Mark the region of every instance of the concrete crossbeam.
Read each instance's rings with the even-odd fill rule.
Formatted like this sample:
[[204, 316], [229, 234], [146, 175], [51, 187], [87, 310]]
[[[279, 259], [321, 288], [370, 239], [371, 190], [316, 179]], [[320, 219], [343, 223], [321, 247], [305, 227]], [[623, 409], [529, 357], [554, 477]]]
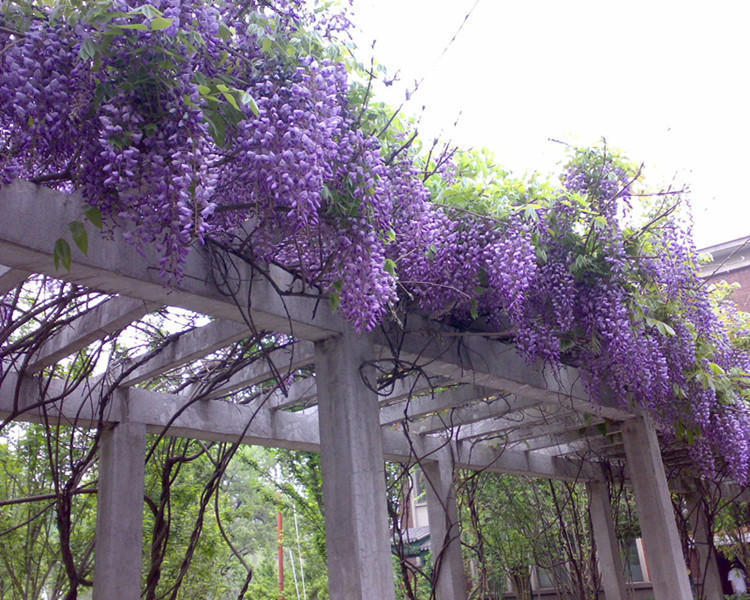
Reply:
[[67, 324], [46, 343], [42, 346], [34, 360], [27, 368], [29, 373], [35, 373], [82, 349], [92, 343], [115, 333], [126, 327], [157, 308], [157, 304], [120, 296], [106, 300]]
[[380, 412], [380, 419], [381, 425], [388, 425], [417, 418], [430, 413], [465, 405], [480, 398], [488, 397], [493, 394], [492, 390], [471, 385], [461, 385], [409, 398], [401, 402], [383, 407]]
[[279, 374], [282, 376], [312, 364], [314, 360], [314, 352], [313, 345], [309, 342], [298, 342], [288, 346], [269, 350], [266, 355], [257, 359], [254, 362], [234, 373], [225, 383], [202, 396], [207, 399], [225, 397], [237, 391], [274, 378]]
[[30, 273], [26, 271], [13, 268], [0, 264], [0, 296], [4, 295], [17, 287], [25, 281], [29, 277]]
[[[602, 444], [608, 444], [612, 441], [610, 436], [618, 435], [622, 426], [618, 423], [609, 425], [605, 431], [596, 426], [577, 429], [573, 431], [554, 432], [546, 435], [522, 440], [513, 444], [514, 448], [529, 451], [541, 451], [549, 449], [551, 453], [560, 455], [568, 451], [575, 452], [588, 448], [593, 449], [599, 449]], [[554, 450], [555, 447], [564, 448], [561, 450]]]
[[274, 409], [278, 410], [282, 410], [315, 402], [317, 402], [317, 387], [314, 376], [296, 381], [287, 386], [287, 393], [284, 394], [280, 391], [276, 391], [269, 400], [269, 406]]
[[[272, 447], [279, 447], [317, 452], [320, 448], [317, 413], [293, 413], [272, 409], [263, 404], [263, 399], [252, 405], [241, 405], [221, 400], [203, 400], [191, 402], [190, 397], [136, 388], [122, 388], [119, 393], [113, 394], [105, 409], [100, 411], [98, 404], [98, 390], [93, 390], [93, 397], [80, 388], [66, 394], [64, 381], [58, 379], [46, 380], [8, 372], [0, 389], [0, 419], [12, 417], [20, 421], [75, 424], [81, 427], [96, 427], [100, 421], [104, 425], [115, 424], [125, 419], [145, 425], [149, 433], [161, 433], [168, 427], [167, 435], [210, 441], [233, 441], [241, 438], [243, 443]], [[488, 470], [492, 472], [526, 474], [555, 479], [595, 479], [601, 475], [589, 465], [550, 456], [534, 455], [479, 443], [473, 444], [463, 443], [456, 448], [457, 467], [473, 470]], [[416, 436], [410, 444], [403, 431], [386, 429], [381, 430], [385, 459], [397, 462], [414, 461], [413, 448], [423, 461], [435, 460], [434, 455], [447, 442], [435, 437]], [[65, 395], [65, 399], [47, 403], [43, 414], [39, 406], [42, 387], [48, 398], [59, 398]]]
[[[539, 400], [523, 398], [495, 398], [488, 400], [483, 400], [466, 407], [450, 410], [447, 414], [437, 415], [432, 415], [425, 419], [413, 423], [410, 427], [413, 432], [424, 434], [435, 433], [447, 429], [462, 427], [490, 419], [495, 419], [528, 408], [536, 407], [540, 404]], [[486, 398], [490, 396], [479, 396]]]
[[537, 437], [554, 435], [586, 427], [589, 423], [598, 423], [599, 419], [584, 420], [581, 416], [574, 414], [544, 416], [532, 418], [522, 415], [511, 417], [492, 418], [481, 422], [458, 428], [457, 433], [459, 440], [468, 440], [480, 437], [491, 436], [501, 438], [505, 443], [512, 444], [529, 440]]
[[[378, 396], [379, 402], [382, 407], [381, 412], [381, 424], [383, 424], [382, 416], [384, 412], [391, 415], [400, 410], [402, 416], [405, 403], [393, 404], [412, 394], [421, 394], [434, 383], [427, 381], [424, 377], [408, 376], [399, 380], [393, 386], [386, 386]], [[286, 398], [281, 394], [276, 395], [272, 400], [273, 407], [279, 409], [286, 409], [297, 406], [317, 403], [317, 390], [313, 376], [304, 383], [296, 382], [290, 386]]]
[[[246, 325], [224, 320], [218, 320], [183, 333], [154, 357], [134, 370], [123, 379], [122, 385], [135, 385], [159, 376], [171, 370], [204, 357], [226, 346], [248, 337], [249, 333]], [[139, 360], [136, 356], [133, 360]]]
[[255, 277], [250, 290], [253, 271], [250, 265], [224, 257], [231, 264], [228, 270], [232, 279], [220, 290], [211, 280], [212, 262], [203, 248], [194, 248], [185, 259], [183, 279], [168, 289], [158, 270], [159, 258], [155, 250], [146, 247], [142, 253], [122, 238], [122, 231], [116, 230], [111, 240], [97, 234], [89, 236], [89, 253], [85, 256], [74, 247], [70, 272], [55, 268], [52, 256], [52, 241], [63, 234], [67, 223], [82, 218], [83, 202], [78, 194], [66, 194], [21, 181], [0, 188], [0, 204], [3, 208], [3, 217], [0, 221], [0, 261], [7, 266], [29, 272], [41, 273], [87, 286], [91, 289], [137, 297], [146, 301], [181, 307], [195, 312], [242, 323], [244, 319], [237, 305], [226, 289], [232, 289], [239, 299], [250, 299], [250, 316], [256, 329], [287, 333], [301, 339], [315, 340], [329, 337], [342, 329], [340, 320], [328, 310], [327, 306], [309, 298], [294, 296], [281, 299], [276, 287], [262, 277]]
[[[577, 369], [565, 367], [558, 370], [551, 367], [531, 367], [512, 345], [501, 343], [478, 334], [455, 336], [453, 332], [421, 318], [410, 317], [408, 332], [393, 331], [390, 339], [382, 332], [376, 333], [376, 340], [383, 349], [383, 359], [387, 359], [392, 347], [399, 347], [401, 359], [415, 364], [426, 372], [452, 381], [469, 383], [540, 401], [558, 407], [562, 406], [578, 412], [615, 420], [625, 420], [633, 415], [613, 403], [605, 400], [602, 404], [592, 402]], [[392, 338], [398, 339], [398, 343], [393, 343]]]

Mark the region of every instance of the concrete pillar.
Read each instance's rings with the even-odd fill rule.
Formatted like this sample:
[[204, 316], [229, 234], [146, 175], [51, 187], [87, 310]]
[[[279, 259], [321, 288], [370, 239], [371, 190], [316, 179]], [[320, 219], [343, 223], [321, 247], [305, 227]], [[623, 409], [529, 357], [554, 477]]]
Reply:
[[319, 398], [319, 420], [330, 600], [393, 600], [395, 595], [386, 502], [384, 462], [377, 395], [364, 384], [362, 376], [373, 370], [362, 365], [374, 355], [366, 336], [358, 335], [348, 328], [342, 335], [316, 343], [316, 379]]
[[640, 416], [624, 422], [622, 430], [629, 475], [631, 480], [654, 591], [655, 600], [693, 600], [686, 564], [682, 552], [681, 545], [655, 429], [648, 417]]
[[688, 513], [689, 522], [694, 536], [694, 540], [699, 559], [700, 571], [698, 597], [704, 600], [723, 600], [723, 594], [721, 577], [719, 572], [714, 548], [710, 540], [712, 533], [709, 529], [701, 494], [695, 490], [687, 495]]
[[94, 577], [93, 600], [140, 600], [143, 526], [144, 470], [146, 435], [145, 424], [121, 423], [102, 432], [98, 490]]
[[462, 600], [466, 598], [466, 582], [462, 557], [454, 476], [454, 462], [447, 446], [438, 453], [438, 461], [424, 462], [421, 466], [425, 476], [431, 547], [433, 566], [437, 574], [435, 589], [437, 600]]
[[592, 481], [587, 484], [590, 501], [590, 511], [593, 533], [597, 551], [597, 555], [603, 590], [607, 600], [625, 600], [626, 594], [624, 575], [620, 552], [611, 515], [611, 505], [607, 485], [602, 481]]

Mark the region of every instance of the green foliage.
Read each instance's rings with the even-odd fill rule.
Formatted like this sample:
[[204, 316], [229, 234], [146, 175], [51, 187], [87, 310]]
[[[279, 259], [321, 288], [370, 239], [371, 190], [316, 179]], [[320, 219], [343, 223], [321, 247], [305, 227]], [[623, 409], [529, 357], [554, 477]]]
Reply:
[[[0, 500], [18, 502], [0, 507], [0, 597], [10, 600], [36, 600], [45, 597], [52, 599], [60, 598], [70, 590], [61, 558], [58, 517], [55, 499], [55, 482], [66, 475], [70, 465], [64, 460], [57, 464], [48, 453], [50, 432], [40, 425], [18, 425], [8, 429], [0, 442]], [[93, 566], [93, 538], [95, 527], [95, 495], [81, 493], [72, 500], [71, 547], [82, 575], [90, 577]], [[80, 453], [72, 448], [72, 457], [80, 458]]]
[[450, 177], [432, 177], [426, 182], [434, 202], [453, 208], [496, 219], [498, 224], [512, 214], [519, 212], [534, 219], [537, 209], [548, 204], [555, 195], [555, 190], [551, 183], [538, 174], [533, 174], [525, 178], [517, 178], [497, 164], [491, 152], [486, 149], [457, 152], [453, 158], [453, 170], [448, 172]]

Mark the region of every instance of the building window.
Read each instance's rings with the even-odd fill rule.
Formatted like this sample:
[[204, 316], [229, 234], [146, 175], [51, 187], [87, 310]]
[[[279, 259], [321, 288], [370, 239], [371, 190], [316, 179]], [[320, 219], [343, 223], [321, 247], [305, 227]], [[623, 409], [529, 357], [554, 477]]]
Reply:
[[640, 540], [633, 538], [621, 542], [623, 561], [624, 576], [627, 583], [640, 582], [646, 581], [642, 560], [642, 551], [640, 547]]
[[537, 588], [553, 588], [568, 585], [570, 581], [568, 572], [565, 565], [557, 565], [551, 568], [536, 567]]

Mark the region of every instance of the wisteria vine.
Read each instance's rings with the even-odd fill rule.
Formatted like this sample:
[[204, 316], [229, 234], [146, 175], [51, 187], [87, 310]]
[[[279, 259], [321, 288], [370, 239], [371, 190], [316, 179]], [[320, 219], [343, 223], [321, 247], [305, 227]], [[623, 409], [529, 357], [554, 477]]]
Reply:
[[[594, 397], [613, 396], [624, 405], [644, 405], [671, 434], [691, 442], [693, 454], [706, 473], [713, 473], [719, 455], [738, 481], [747, 481], [750, 468], [750, 420], [745, 382], [750, 363], [732, 339], [699, 281], [690, 230], [665, 210], [638, 227], [629, 209], [639, 172], [605, 149], [574, 152], [557, 186], [517, 181], [496, 170], [470, 171], [484, 159], [469, 155], [435, 169], [406, 138], [388, 131], [366, 131], [364, 116], [375, 110], [353, 86], [349, 63], [341, 60], [332, 39], [348, 26], [342, 14], [325, 20], [301, 1], [205, 3], [199, 0], [157, 0], [148, 5], [130, 0], [111, 0], [82, 8], [64, 0], [46, 10], [11, 2], [0, 15], [0, 185], [21, 178], [82, 194], [87, 203], [101, 212], [108, 227], [125, 226], [132, 244], [157, 247], [165, 279], [176, 282], [190, 247], [210, 239], [230, 247], [240, 224], [251, 232], [240, 242], [253, 261], [280, 264], [327, 298], [359, 330], [373, 330], [399, 305], [415, 308], [454, 325], [504, 333], [530, 361], [579, 365]], [[662, 197], [664, 208], [680, 201], [677, 192]]]

